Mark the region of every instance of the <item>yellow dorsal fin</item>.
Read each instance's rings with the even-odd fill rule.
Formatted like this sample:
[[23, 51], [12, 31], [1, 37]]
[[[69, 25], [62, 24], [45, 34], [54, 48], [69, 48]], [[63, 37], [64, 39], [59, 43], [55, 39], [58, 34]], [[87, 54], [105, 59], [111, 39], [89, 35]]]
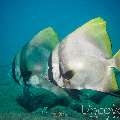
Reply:
[[36, 34], [32, 39], [29, 44], [29, 45], [36, 46], [40, 46], [38, 45], [42, 46], [41, 45], [45, 47], [46, 45], [47, 48], [54, 49], [56, 45], [57, 45], [59, 41], [57, 33], [56, 33], [52, 27], [47, 27], [49, 28], [46, 28]]
[[112, 53], [111, 44], [109, 37], [106, 30], [106, 23], [102, 18], [98, 17], [98, 18], [93, 19], [88, 22], [80, 27], [81, 28], [79, 28], [75, 31], [79, 31], [81, 32], [86, 36], [87, 36], [88, 39], [92, 41], [89, 41], [94, 43], [92, 44], [96, 44], [98, 48], [102, 49], [101, 50], [104, 54], [106, 58], [110, 58], [112, 57]]

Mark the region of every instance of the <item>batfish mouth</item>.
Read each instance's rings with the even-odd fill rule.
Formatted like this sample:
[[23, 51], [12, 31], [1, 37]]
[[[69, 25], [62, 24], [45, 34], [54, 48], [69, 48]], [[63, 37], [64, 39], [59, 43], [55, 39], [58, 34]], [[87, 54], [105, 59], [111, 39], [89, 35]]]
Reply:
[[70, 81], [71, 80], [65, 79], [63, 80], [64, 86], [64, 87], [68, 89], [72, 89], [72, 87]]

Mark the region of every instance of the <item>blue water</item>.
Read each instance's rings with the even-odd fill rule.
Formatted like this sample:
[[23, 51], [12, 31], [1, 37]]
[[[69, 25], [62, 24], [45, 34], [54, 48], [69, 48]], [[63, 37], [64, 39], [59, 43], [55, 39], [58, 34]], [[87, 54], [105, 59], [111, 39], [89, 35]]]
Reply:
[[108, 31], [112, 41], [113, 51], [114, 53], [117, 52], [120, 47], [120, 34], [119, 30], [120, 26], [120, 12], [119, 14], [120, 8], [120, 1], [118, 0], [87, 0], [19, 0], [0, 0], [0, 65], [4, 65], [9, 64], [11, 63], [12, 59], [16, 52], [18, 50], [37, 33], [37, 32], [46, 27], [51, 26], [57, 31], [61, 39], [78, 27], [83, 24], [89, 20], [98, 16], [100, 16], [104, 18], [107, 22], [108, 23], [107, 28]]
[[[25, 117], [27, 119], [34, 119], [37, 113], [38, 117], [35, 119], [41, 120], [40, 115], [41, 117], [41, 108], [37, 111], [29, 115], [27, 109], [30, 109], [29, 105], [33, 107], [29, 102], [27, 105], [27, 100], [23, 98], [26, 102], [21, 103], [23, 106], [18, 105], [16, 99], [21, 95], [22, 91], [21, 87], [16, 84], [13, 80], [11, 76], [11, 65], [13, 58], [17, 52], [21, 47], [25, 45], [26, 42], [31, 40], [34, 35], [41, 30], [49, 26], [51, 26], [55, 29], [59, 36], [61, 40], [67, 35], [86, 22], [94, 18], [99, 16], [103, 18], [107, 23], [107, 30], [110, 36], [112, 43], [112, 49], [114, 54], [119, 50], [120, 46], [120, 12], [119, 14], [120, 8], [120, 0], [98, 0], [100, 1], [94, 0], [0, 0], [0, 120], [9, 120], [9, 117], [14, 120], [21, 119]], [[86, 96], [82, 95], [80, 101], [72, 101], [68, 108], [58, 105], [54, 106], [54, 104], [50, 110], [50, 114], [54, 113], [54, 111], [60, 110], [65, 112], [69, 116], [73, 115], [74, 119], [71, 118], [70, 120], [76, 120], [77, 117], [80, 120], [80, 117], [84, 117], [80, 114], [79, 107], [82, 102], [86, 107], [88, 102], [94, 106], [92, 107], [99, 107], [104, 108], [105, 104], [108, 107], [115, 108], [111, 103], [116, 103], [116, 105], [120, 107], [120, 97], [112, 95], [106, 95], [99, 93], [97, 95], [87, 101]], [[54, 95], [52, 97], [51, 93], [41, 90], [42, 102], [45, 106], [45, 103], [51, 105], [51, 101], [52, 102], [57, 99]], [[98, 102], [101, 96], [103, 96], [103, 99], [100, 104], [96, 102]], [[85, 91], [89, 95], [95, 92]], [[102, 116], [103, 120], [107, 116]], [[28, 108], [24, 109], [25, 105], [27, 107], [28, 104]], [[39, 102], [37, 101], [33, 99], [34, 102]], [[43, 94], [45, 92], [46, 96]], [[89, 118], [87, 116], [84, 118]], [[49, 98], [48, 100], [48, 96], [50, 96]], [[49, 117], [52, 115], [48, 115]], [[27, 118], [26, 114], [28, 115]]]

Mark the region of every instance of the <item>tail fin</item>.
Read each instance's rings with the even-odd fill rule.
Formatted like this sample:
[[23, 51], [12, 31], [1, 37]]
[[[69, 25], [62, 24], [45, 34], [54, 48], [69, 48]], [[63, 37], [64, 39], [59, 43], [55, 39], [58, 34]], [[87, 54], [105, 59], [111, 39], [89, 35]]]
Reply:
[[120, 49], [114, 56], [115, 63], [115, 67], [120, 71]]

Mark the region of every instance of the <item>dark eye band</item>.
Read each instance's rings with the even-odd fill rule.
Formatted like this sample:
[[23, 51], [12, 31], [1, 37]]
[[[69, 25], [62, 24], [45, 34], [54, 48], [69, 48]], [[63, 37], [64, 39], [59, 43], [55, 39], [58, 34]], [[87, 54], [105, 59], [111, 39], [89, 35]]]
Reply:
[[74, 73], [71, 69], [70, 71], [68, 71], [64, 74], [62, 75], [64, 78], [69, 80], [70, 79], [73, 77]]

